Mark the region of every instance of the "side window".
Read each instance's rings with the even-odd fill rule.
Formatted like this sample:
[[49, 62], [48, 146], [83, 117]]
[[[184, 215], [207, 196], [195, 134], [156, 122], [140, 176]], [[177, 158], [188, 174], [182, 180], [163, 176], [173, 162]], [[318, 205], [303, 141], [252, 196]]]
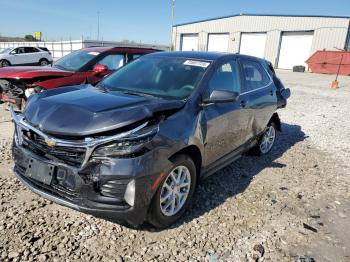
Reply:
[[15, 48], [17, 49], [13, 49], [10, 53], [11, 54], [18, 54], [18, 52], [19, 48]]
[[25, 49], [22, 47], [15, 49], [18, 51], [15, 53], [20, 54], [24, 54], [25, 53]]
[[133, 54], [132, 56], [132, 60], [134, 60], [142, 56], [141, 54]]
[[213, 75], [209, 83], [209, 93], [210, 93], [214, 90], [222, 90], [241, 93], [240, 87], [240, 83], [239, 72], [237, 61], [230, 61], [220, 66]]
[[123, 66], [124, 64], [124, 55], [122, 54], [111, 54], [109, 55], [108, 55], [98, 62], [98, 64], [100, 64], [104, 65], [108, 67], [108, 70], [115, 70]]
[[39, 51], [35, 48], [31, 47], [25, 47], [24, 49], [26, 54], [27, 53], [34, 53]]
[[142, 56], [141, 54], [128, 54], [127, 57], [127, 63], [129, 63], [138, 58]]
[[243, 76], [245, 90], [246, 92], [255, 90], [256, 89], [263, 87], [269, 84], [270, 80], [266, 72], [263, 68], [260, 63], [254, 61], [248, 60], [242, 60]]

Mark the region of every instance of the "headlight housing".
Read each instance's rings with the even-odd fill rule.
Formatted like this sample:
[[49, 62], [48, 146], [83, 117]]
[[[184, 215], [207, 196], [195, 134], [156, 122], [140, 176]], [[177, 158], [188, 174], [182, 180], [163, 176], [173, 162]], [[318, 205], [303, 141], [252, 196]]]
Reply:
[[157, 133], [159, 129], [158, 125], [153, 125], [155, 126], [150, 126], [146, 127], [139, 131], [119, 140], [100, 146], [96, 148], [92, 155], [94, 157], [122, 157], [131, 156], [145, 151], [145, 145], [152, 140]]

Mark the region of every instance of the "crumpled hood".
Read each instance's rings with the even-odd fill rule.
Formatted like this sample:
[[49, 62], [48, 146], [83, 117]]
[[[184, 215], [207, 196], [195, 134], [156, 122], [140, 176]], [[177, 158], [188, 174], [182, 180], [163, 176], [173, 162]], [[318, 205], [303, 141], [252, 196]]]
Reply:
[[0, 68], [0, 78], [5, 78], [12, 79], [10, 78], [23, 79], [27, 79], [37, 77], [50, 76], [54, 76], [61, 77], [70, 76], [74, 74], [74, 72], [62, 70], [54, 67], [48, 66], [43, 67], [41, 66], [12, 66], [10, 67]]
[[23, 113], [26, 120], [32, 125], [46, 133], [54, 135], [77, 136], [86, 136], [95, 134], [120, 128], [145, 119], [152, 117], [153, 113], [161, 111], [181, 108], [185, 102], [180, 100], [168, 100], [151, 97], [138, 96], [125, 94], [119, 92], [107, 93], [97, 89], [90, 85], [83, 85], [60, 88], [39, 93], [30, 97], [29, 101]]

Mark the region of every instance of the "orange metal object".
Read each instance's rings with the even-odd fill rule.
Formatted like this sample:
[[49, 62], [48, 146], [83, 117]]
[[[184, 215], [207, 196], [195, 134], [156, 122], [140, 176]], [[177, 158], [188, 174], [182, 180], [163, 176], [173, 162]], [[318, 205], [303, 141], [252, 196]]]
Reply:
[[331, 86], [331, 88], [335, 89], [339, 88], [339, 82], [337, 80], [333, 80], [335, 81], [332, 81]]
[[335, 74], [339, 73], [339, 75], [350, 75], [350, 52], [344, 51], [316, 51], [306, 62], [313, 73], [317, 73], [328, 74]]

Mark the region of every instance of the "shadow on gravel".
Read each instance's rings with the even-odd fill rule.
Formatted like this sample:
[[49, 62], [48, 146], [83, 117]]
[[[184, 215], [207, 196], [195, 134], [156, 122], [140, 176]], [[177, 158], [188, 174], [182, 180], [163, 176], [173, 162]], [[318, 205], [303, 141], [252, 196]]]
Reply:
[[[214, 209], [222, 204], [228, 199], [242, 192], [248, 187], [254, 176], [258, 174], [265, 168], [282, 168], [287, 165], [275, 161], [296, 144], [303, 141], [307, 138], [299, 125], [282, 124], [282, 133], [279, 133], [276, 139], [275, 145], [270, 153], [264, 156], [253, 156], [247, 155], [232, 163], [216, 173], [201, 182], [198, 187], [189, 210], [180, 221], [174, 224], [171, 228], [176, 228], [193, 220]], [[159, 230], [147, 224], [137, 228], [139, 230], [143, 230], [155, 232]]]

